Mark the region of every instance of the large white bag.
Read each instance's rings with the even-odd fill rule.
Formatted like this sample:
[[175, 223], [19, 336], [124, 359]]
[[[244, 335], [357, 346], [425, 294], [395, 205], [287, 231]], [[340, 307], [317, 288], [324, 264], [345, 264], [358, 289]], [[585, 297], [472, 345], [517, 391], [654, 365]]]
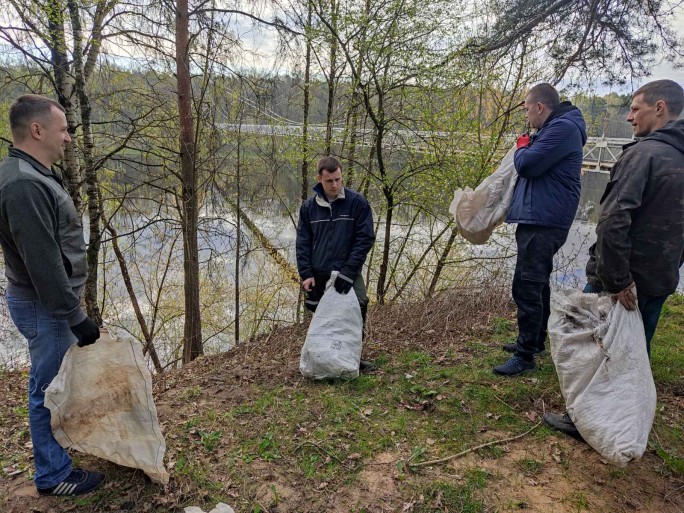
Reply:
[[473, 190], [468, 187], [456, 190], [448, 211], [454, 215], [457, 228], [459, 232], [465, 239], [474, 244], [485, 244], [494, 230], [498, 226], [504, 221], [510, 207], [517, 178], [513, 160], [516, 149], [515, 144], [504, 157], [496, 171], [485, 179]]
[[641, 458], [646, 448], [656, 409], [656, 391], [649, 362], [642, 319], [638, 310], [628, 311], [619, 302], [613, 305], [610, 297], [582, 293], [577, 290], [561, 290], [552, 295], [552, 310], [549, 322], [551, 352], [569, 415], [584, 439], [609, 462], [623, 468], [630, 460]]
[[54, 437], [65, 448], [70, 448], [108, 460], [118, 464], [143, 470], [155, 483], [168, 484], [169, 476], [162, 464], [166, 446], [158, 424], [157, 413], [152, 394], [152, 380], [139, 344], [131, 339], [120, 338], [114, 339], [103, 329], [100, 338], [95, 344], [83, 347], [72, 346], [65, 355], [58, 374], [47, 388], [45, 395], [45, 406], [51, 410], [51, 425]]
[[353, 289], [346, 294], [341, 294], [336, 291], [333, 284], [339, 272], [333, 272], [326, 285], [325, 291], [318, 305], [310, 324], [300, 358], [300, 371], [305, 377], [315, 379], [358, 378], [362, 346], [362, 336], [363, 324], [361, 312], [357, 297]]

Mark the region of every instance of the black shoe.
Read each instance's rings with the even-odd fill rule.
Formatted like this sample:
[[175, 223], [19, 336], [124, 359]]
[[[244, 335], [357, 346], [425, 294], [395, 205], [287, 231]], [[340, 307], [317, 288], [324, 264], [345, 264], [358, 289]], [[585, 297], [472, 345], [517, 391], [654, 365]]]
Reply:
[[543, 417], [544, 422], [552, 428], [574, 438], [579, 441], [586, 443], [578, 430], [569, 416], [567, 412], [561, 415], [553, 413], [545, 413]]
[[60, 483], [50, 488], [38, 489], [39, 494], [44, 495], [64, 496], [85, 494], [94, 490], [100, 486], [104, 480], [104, 474], [99, 472], [74, 468], [68, 476]]
[[370, 361], [360, 360], [359, 371], [360, 373], [365, 374], [369, 373], [375, 370], [376, 370], [376, 368]]
[[527, 361], [517, 356], [513, 356], [508, 361], [501, 365], [493, 368], [493, 372], [500, 375], [509, 376], [514, 376], [536, 369], [535, 361]]
[[[517, 345], [516, 341], [511, 343], [507, 343], [502, 346], [502, 349], [506, 352], [510, 353], [514, 353], [517, 349]], [[546, 355], [547, 353], [545, 348], [540, 348], [542, 349], [537, 349], [534, 354], [534, 356], [538, 356], [542, 357]]]

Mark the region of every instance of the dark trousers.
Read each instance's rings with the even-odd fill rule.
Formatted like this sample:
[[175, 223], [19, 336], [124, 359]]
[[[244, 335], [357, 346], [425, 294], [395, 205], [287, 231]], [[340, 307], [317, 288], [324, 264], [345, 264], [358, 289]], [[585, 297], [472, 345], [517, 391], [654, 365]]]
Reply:
[[544, 349], [548, 321], [550, 313], [550, 276], [553, 269], [553, 258], [567, 238], [569, 230], [533, 225], [519, 224], [516, 230], [516, 240], [518, 252], [512, 287], [512, 295], [517, 306], [518, 334], [515, 355], [527, 361], [532, 361], [535, 353]]
[[[651, 341], [654, 335], [663, 306], [668, 296], [652, 296], [645, 294], [639, 292], [637, 287], [637, 294], [638, 308], [641, 314], [646, 338], [647, 350], [650, 359], [651, 345]], [[589, 293], [598, 293], [602, 291], [589, 284], [587, 284], [582, 292]]]
[[[318, 304], [324, 293], [326, 284], [330, 277], [330, 275], [315, 275], [315, 285], [311, 291], [306, 293], [304, 306], [312, 312], [316, 311]], [[361, 311], [364, 327], [366, 319], [368, 303], [369, 302], [363, 277], [359, 273], [353, 284], [353, 289], [357, 297]]]

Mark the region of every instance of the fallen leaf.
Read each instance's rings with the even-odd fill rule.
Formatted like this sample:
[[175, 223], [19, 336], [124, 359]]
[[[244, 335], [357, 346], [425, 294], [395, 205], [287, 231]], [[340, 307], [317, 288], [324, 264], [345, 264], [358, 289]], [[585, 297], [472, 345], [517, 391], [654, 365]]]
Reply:
[[362, 457], [360, 453], [354, 453], [347, 456], [347, 459], [352, 460], [356, 460]]
[[535, 422], [538, 416], [538, 414], [534, 411], [530, 411], [525, 414], [528, 419], [533, 422]]

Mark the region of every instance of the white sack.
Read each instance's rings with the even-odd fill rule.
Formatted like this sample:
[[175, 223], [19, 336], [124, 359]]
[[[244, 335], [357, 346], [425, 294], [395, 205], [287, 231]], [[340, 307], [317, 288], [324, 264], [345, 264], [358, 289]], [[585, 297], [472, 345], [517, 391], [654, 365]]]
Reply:
[[95, 344], [83, 347], [72, 346], [65, 355], [58, 374], [47, 388], [45, 395], [45, 406], [51, 410], [51, 425], [54, 437], [65, 448], [70, 448], [108, 460], [121, 465], [141, 469], [155, 482], [166, 485], [170, 479], [163, 465], [165, 442], [159, 427], [156, 408], [152, 396], [152, 380], [139, 344], [131, 339], [118, 338], [114, 339], [103, 329], [100, 338]]
[[619, 302], [613, 305], [610, 297], [584, 294], [577, 290], [562, 290], [552, 295], [552, 310], [548, 325], [551, 344], [551, 352], [569, 415], [584, 439], [610, 463], [623, 467], [633, 459], [639, 459], [645, 451], [655, 414], [656, 402], [656, 391], [649, 362], [642, 319], [638, 310], [628, 311]]
[[[219, 502], [214, 509], [213, 509], [208, 513], [235, 513], [234, 509], [230, 506], [224, 503]], [[194, 506], [184, 508], [184, 513], [205, 513], [201, 508]]]
[[496, 171], [485, 179], [473, 190], [468, 187], [456, 190], [449, 211], [455, 218], [456, 225], [459, 232], [465, 239], [474, 244], [485, 244], [494, 230], [498, 226], [504, 221], [510, 207], [517, 178], [513, 159], [516, 149], [515, 144], [504, 157]]
[[333, 284], [339, 272], [333, 272], [310, 324], [300, 358], [300, 371], [305, 377], [314, 379], [353, 378], [358, 377], [362, 346], [362, 336], [363, 324], [361, 312], [357, 297], [353, 289], [346, 294], [341, 294], [336, 291]]

